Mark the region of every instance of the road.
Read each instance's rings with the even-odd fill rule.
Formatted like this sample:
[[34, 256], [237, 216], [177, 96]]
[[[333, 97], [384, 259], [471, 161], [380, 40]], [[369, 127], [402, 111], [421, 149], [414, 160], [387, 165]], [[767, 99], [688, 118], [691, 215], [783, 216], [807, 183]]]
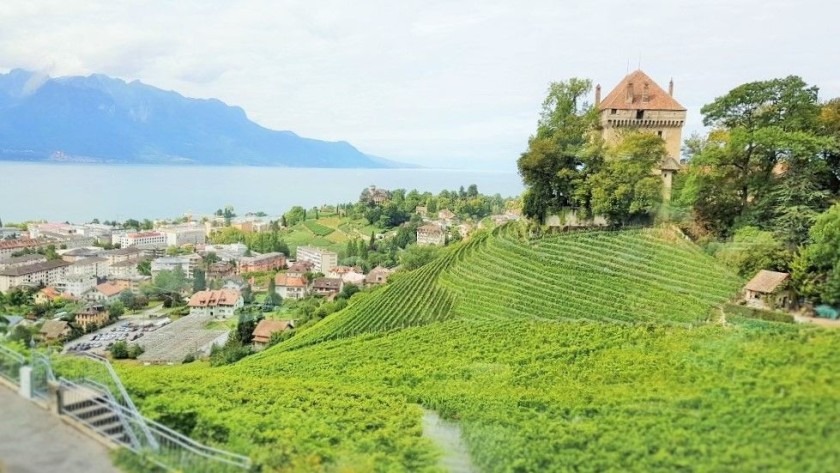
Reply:
[[45, 472], [88, 473], [120, 473], [111, 463], [108, 449], [103, 445], [61, 421], [58, 417], [22, 398], [5, 386], [0, 385], [0, 471], [7, 473], [41, 473]]

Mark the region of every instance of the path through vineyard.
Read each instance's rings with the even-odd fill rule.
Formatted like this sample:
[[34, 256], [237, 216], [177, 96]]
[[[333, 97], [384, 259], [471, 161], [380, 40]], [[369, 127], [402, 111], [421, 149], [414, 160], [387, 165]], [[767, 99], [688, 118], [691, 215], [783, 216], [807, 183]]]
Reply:
[[447, 421], [441, 418], [433, 411], [424, 409], [423, 422], [423, 435], [432, 440], [443, 450], [444, 454], [441, 460], [441, 466], [451, 473], [477, 473], [478, 470], [473, 465], [465, 443], [462, 438], [460, 428], [456, 422]]

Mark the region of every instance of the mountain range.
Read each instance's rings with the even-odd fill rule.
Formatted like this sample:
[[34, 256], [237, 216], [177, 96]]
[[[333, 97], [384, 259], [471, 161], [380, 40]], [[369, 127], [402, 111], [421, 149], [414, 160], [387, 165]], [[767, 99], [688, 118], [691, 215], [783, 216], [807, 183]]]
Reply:
[[242, 108], [228, 105], [219, 100], [189, 98], [172, 91], [167, 91], [136, 81], [129, 82], [99, 74], [53, 78], [29, 71], [15, 69], [6, 74], [0, 74], [0, 160], [137, 164], [173, 164], [353, 168], [408, 167], [412, 166], [365, 154], [346, 141], [333, 142], [301, 137], [293, 132], [267, 129], [249, 120]]

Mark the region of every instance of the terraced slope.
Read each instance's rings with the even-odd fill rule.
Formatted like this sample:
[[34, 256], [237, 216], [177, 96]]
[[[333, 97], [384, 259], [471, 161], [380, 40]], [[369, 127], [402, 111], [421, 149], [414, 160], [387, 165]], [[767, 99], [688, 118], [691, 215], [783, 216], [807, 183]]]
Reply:
[[509, 226], [490, 234], [480, 234], [467, 242], [450, 248], [436, 261], [398, 279], [381, 290], [364, 296], [345, 309], [287, 342], [285, 347], [296, 347], [330, 339], [392, 330], [455, 318], [481, 319], [598, 320], [627, 323], [645, 322], [698, 323], [709, 319], [715, 306], [730, 298], [742, 283], [739, 278], [673, 231], [666, 229], [652, 229], [564, 234], [533, 241], [524, 241], [516, 236], [515, 227]]

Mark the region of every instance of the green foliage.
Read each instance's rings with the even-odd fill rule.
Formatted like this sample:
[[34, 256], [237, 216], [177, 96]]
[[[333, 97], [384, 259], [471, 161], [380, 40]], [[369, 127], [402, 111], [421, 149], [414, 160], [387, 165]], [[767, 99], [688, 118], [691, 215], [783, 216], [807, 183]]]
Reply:
[[195, 269], [193, 272], [193, 292], [203, 291], [207, 288], [206, 275], [205, 271], [200, 269]]
[[138, 263], [137, 268], [139, 274], [146, 276], [151, 276], [151, 261], [149, 260], [143, 260]]
[[334, 232], [334, 229], [320, 224], [315, 220], [308, 220], [303, 222], [304, 226], [317, 236], [326, 236]]
[[714, 255], [728, 267], [736, 269], [739, 275], [745, 278], [750, 278], [762, 269], [780, 271], [785, 272], [789, 270], [793, 257], [792, 253], [788, 251], [783, 243], [777, 240], [772, 232], [760, 230], [756, 227], [748, 226], [737, 230], [729, 242], [723, 243], [712, 243], [710, 247]]
[[840, 303], [840, 204], [835, 204], [827, 211], [818, 216], [809, 233], [811, 244], [802, 250], [799, 256], [793, 265], [793, 278], [798, 284], [798, 289], [801, 294], [811, 298], [816, 302], [823, 302], [829, 304], [835, 304]]
[[125, 311], [125, 305], [121, 300], [117, 300], [108, 306], [109, 316], [113, 321], [124, 315]]
[[404, 251], [399, 254], [400, 259], [400, 263], [403, 269], [410, 271], [421, 267], [430, 262], [437, 257], [440, 251], [439, 247], [428, 245], [418, 245], [414, 244], [406, 247]]
[[287, 224], [283, 226], [294, 226], [304, 221], [305, 220], [306, 212], [302, 207], [298, 206], [294, 206], [287, 212], [282, 216]]
[[112, 345], [109, 350], [114, 359], [135, 359], [145, 351], [142, 346], [135, 344], [129, 345], [125, 340], [118, 340]]

